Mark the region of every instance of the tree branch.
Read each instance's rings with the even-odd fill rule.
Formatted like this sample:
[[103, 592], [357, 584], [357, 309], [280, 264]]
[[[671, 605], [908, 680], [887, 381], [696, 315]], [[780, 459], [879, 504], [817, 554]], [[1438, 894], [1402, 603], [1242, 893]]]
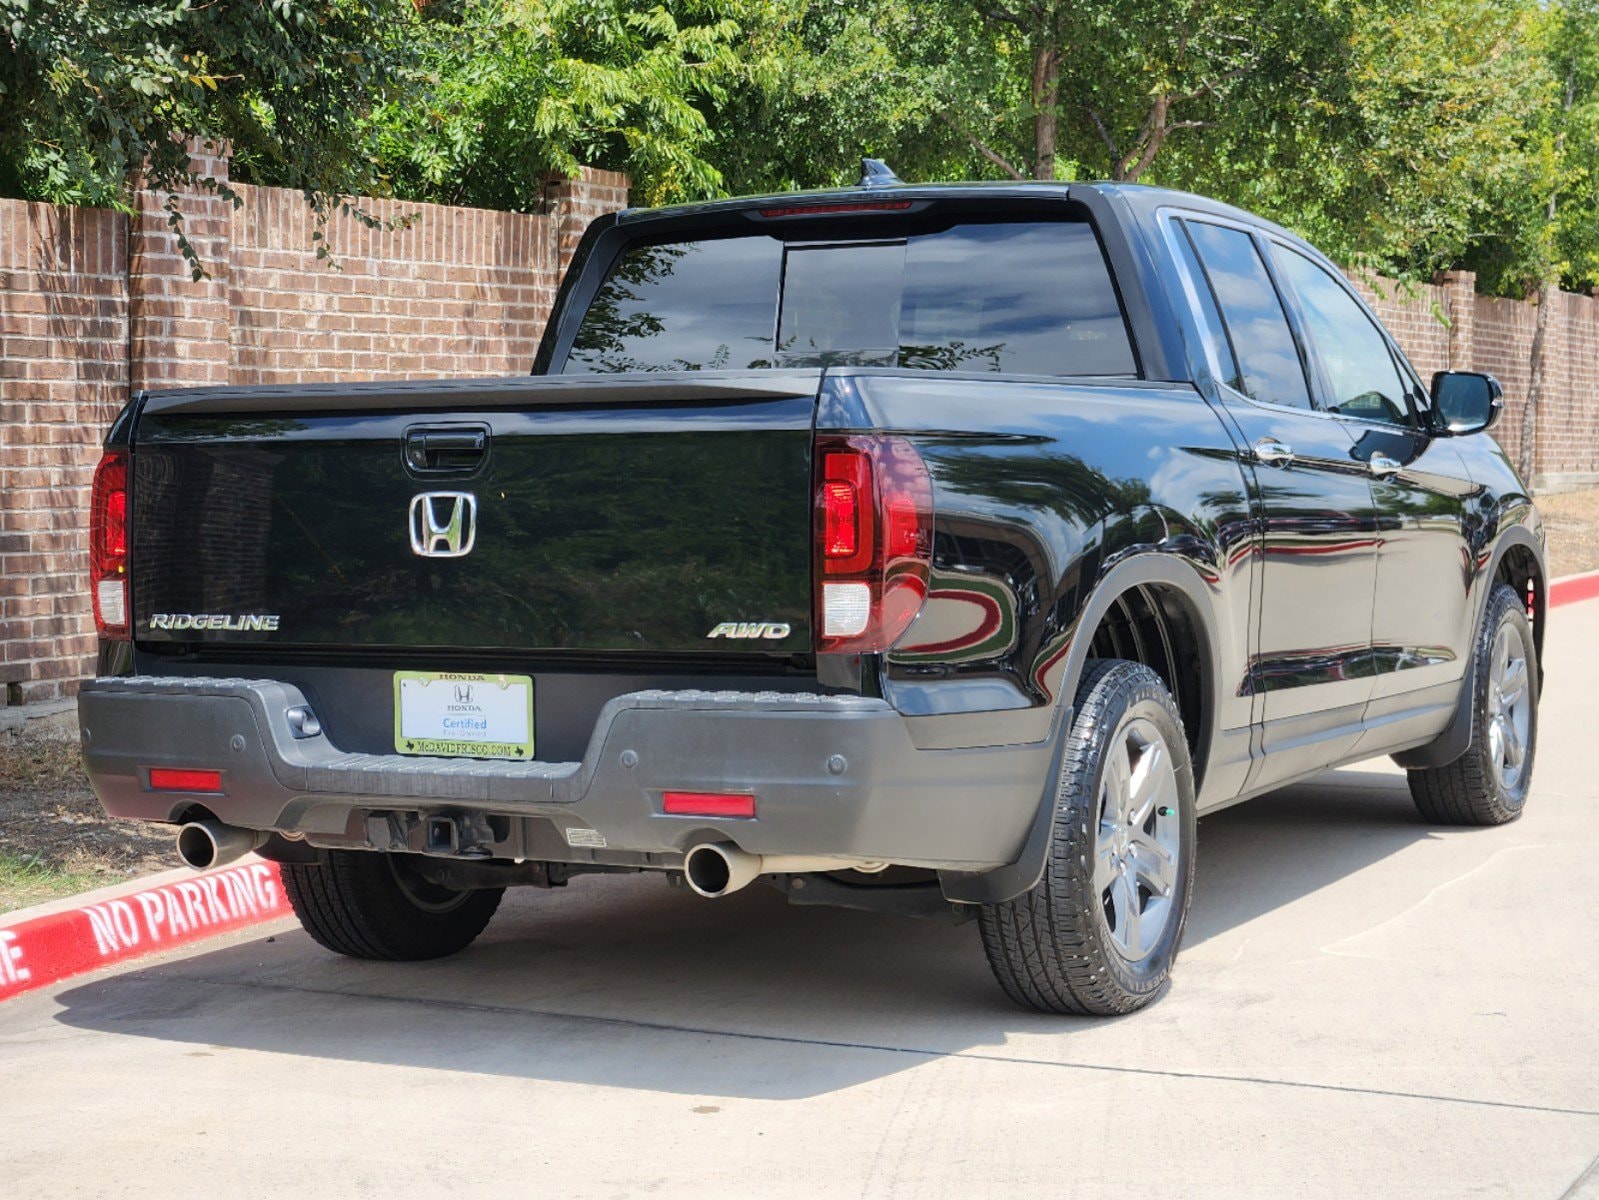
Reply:
[[1096, 131], [1106, 146], [1111, 156], [1113, 166], [1121, 161], [1122, 154], [1096, 110], [1088, 109], [1087, 114]]
[[1172, 98], [1167, 94], [1157, 95], [1133, 144], [1134, 149], [1129, 151], [1125, 158], [1117, 162], [1115, 178], [1135, 183], [1139, 177], [1153, 162], [1173, 127], [1168, 118]]
[[1248, 74], [1253, 64], [1239, 67], [1225, 73], [1212, 80], [1202, 79], [1201, 86], [1192, 91], [1172, 96], [1170, 101], [1177, 103], [1195, 100], [1216, 92], [1221, 86]]
[[966, 140], [980, 155], [1006, 172], [1015, 180], [1025, 181], [1028, 177], [1007, 160], [961, 126], [947, 112], [938, 112], [937, 117]]
[[981, 4], [977, 6], [978, 15], [988, 22], [993, 24], [1006, 23], [1025, 30], [1026, 26], [1020, 16], [1012, 10], [1001, 5], [995, 4]]

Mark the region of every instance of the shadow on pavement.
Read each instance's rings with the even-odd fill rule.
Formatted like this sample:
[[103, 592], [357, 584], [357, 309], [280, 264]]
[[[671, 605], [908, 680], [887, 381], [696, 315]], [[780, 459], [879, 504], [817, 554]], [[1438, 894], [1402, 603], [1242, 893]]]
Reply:
[[1194, 897], [1184, 943], [1189, 948], [1346, 877], [1437, 832], [1422, 821], [1413, 804], [1403, 773], [1345, 769], [1207, 816], [1200, 821]]
[[[653, 877], [591, 877], [558, 892], [513, 892], [483, 939], [456, 959], [414, 964], [363, 963], [328, 955], [298, 930], [99, 980], [61, 994], [59, 1020], [73, 1027], [193, 1044], [268, 1052], [701, 1095], [778, 1099], [820, 1095], [894, 1073], [935, 1056], [1001, 1045], [1017, 1034], [1077, 1037], [1105, 1024], [1021, 1011], [1006, 1000], [989, 975], [973, 924], [957, 926], [817, 908], [789, 908], [781, 896], [759, 885], [715, 903], [669, 889]], [[1402, 775], [1344, 771], [1203, 819], [1195, 899], [1186, 943], [1190, 949], [1429, 837], [1411, 806]]]

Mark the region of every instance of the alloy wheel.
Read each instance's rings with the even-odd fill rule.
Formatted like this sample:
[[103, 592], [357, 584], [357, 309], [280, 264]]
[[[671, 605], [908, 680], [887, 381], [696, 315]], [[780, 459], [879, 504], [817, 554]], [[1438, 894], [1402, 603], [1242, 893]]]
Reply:
[[1530, 693], [1526, 649], [1519, 632], [1510, 624], [1500, 626], [1493, 645], [1487, 701], [1488, 736], [1489, 753], [1496, 779], [1505, 792], [1514, 793], [1525, 772], [1530, 731], [1532, 697]]
[[1174, 902], [1182, 842], [1177, 781], [1170, 751], [1158, 728], [1147, 718], [1134, 717], [1121, 724], [1108, 750], [1102, 781], [1093, 879], [1110, 937], [1120, 954], [1131, 962], [1145, 958], [1159, 943], [1177, 908]]

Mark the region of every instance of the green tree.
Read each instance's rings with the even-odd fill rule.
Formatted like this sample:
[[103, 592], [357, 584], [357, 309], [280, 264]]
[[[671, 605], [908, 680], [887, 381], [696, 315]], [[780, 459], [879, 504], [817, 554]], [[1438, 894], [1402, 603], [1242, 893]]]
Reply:
[[[1144, 176], [1175, 138], [1216, 126], [1236, 96], [1273, 93], [1282, 83], [1303, 78], [1309, 50], [1328, 38], [1332, 14], [1318, 4], [1267, 0], [1103, 0], [1097, 2], [968, 0], [1014, 82], [999, 98], [1013, 97], [1011, 112], [1028, 126], [1020, 158], [996, 154], [991, 161], [1016, 178], [1053, 179], [1062, 149], [1100, 178], [1133, 182]], [[946, 110], [941, 117], [961, 130], [985, 158], [989, 148], [981, 135], [964, 126], [962, 113]], [[974, 103], [967, 111], [993, 124], [1003, 115]]]
[[952, 179], [981, 174], [968, 147], [935, 119], [945, 80], [973, 67], [964, 52], [971, 47], [970, 24], [939, 5], [920, 7], [901, 0], [773, 0], [746, 10], [746, 42], [761, 68], [736, 84], [716, 110], [712, 123], [722, 133], [709, 152], [729, 191], [738, 195], [853, 183], [862, 156], [884, 157], [906, 179]]
[[1545, 387], [1548, 323], [1562, 287], [1592, 289], [1599, 281], [1599, 0], [1554, 0], [1538, 9], [1532, 33], [1544, 85], [1541, 104], [1527, 127], [1528, 152], [1519, 172], [1508, 175], [1492, 200], [1500, 227], [1477, 247], [1471, 263], [1495, 290], [1508, 294], [1535, 294], [1537, 310], [1529, 363], [1529, 388], [1523, 406], [1518, 466], [1525, 478], [1532, 478], [1539, 407]]
[[760, 133], [717, 145], [712, 155], [734, 191], [845, 182], [861, 152], [886, 157], [906, 178], [1106, 178], [1157, 183], [1204, 192], [1272, 216], [1306, 235], [1344, 262], [1417, 279], [1462, 260], [1493, 223], [1496, 190], [1525, 169], [1529, 131], [1544, 94], [1531, 31], [1541, 7], [1536, 0], [1313, 0], [1286, 4], [1273, 0], [953, 0], [914, 4], [906, 0], [791, 0], [775, 6], [781, 20], [765, 26], [776, 71], [771, 87], [737, 89], [717, 124]]
[[1163, 180], [1212, 194], [1278, 219], [1345, 263], [1414, 281], [1462, 262], [1493, 220], [1493, 198], [1506, 180], [1523, 172], [1528, 154], [1526, 131], [1544, 96], [1541, 71], [1528, 36], [1533, 0], [1440, 0], [1420, 8], [1382, 0], [1370, 0], [1344, 8], [1338, 24], [1302, 51], [1318, 57], [1317, 66], [1269, 91], [1240, 94], [1205, 136], [1174, 147], [1162, 163]]
[[462, 0], [430, 8], [425, 67], [431, 90], [422, 104], [408, 98], [385, 108], [377, 120], [383, 165], [402, 194], [415, 198], [523, 211], [540, 203], [544, 179], [553, 172], [573, 175], [582, 164], [629, 171], [640, 199], [650, 204], [719, 194], [723, 179], [706, 154], [717, 136], [706, 114], [725, 98], [731, 84], [751, 79], [759, 64], [743, 43], [743, 15], [754, 7], [736, 0], [663, 0], [653, 4], [611, 0]]
[[147, 186], [167, 193], [169, 217], [196, 272], [200, 267], [181, 235], [180, 191], [191, 187], [229, 188], [193, 176], [182, 139], [194, 136], [232, 143], [238, 175], [300, 189], [322, 218], [354, 196], [380, 189], [366, 120], [373, 108], [409, 84], [407, 36], [415, 12], [404, 0], [273, 0], [269, 3], [193, 3], [189, 0], [0, 0], [0, 193], [61, 203], [110, 205], [128, 210], [133, 176], [140, 171]]
[[[805, 168], [805, 146], [826, 150], [810, 159], [842, 172], [859, 151], [889, 153], [912, 174], [952, 168], [966, 174], [1044, 180], [1083, 174], [1132, 182], [1146, 175], [1163, 152], [1190, 133], [1223, 123], [1240, 93], [1267, 95], [1299, 82], [1325, 55], [1316, 43], [1335, 39], [1341, 5], [1328, 3], [1327, 12], [1284, 0], [1099, 0], [1095, 2], [968, 0], [916, 3], [905, 0], [792, 0], [778, 6], [775, 87], [758, 98], [738, 97], [743, 112], [778, 145], [765, 156], [782, 177], [814, 175]], [[733, 152], [737, 176], [758, 176], [759, 154]]]

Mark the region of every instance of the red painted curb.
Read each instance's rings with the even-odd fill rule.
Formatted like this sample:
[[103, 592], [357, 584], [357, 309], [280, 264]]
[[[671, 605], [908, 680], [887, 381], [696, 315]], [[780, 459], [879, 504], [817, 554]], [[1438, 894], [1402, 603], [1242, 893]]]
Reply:
[[1553, 580], [1548, 589], [1548, 603], [1552, 607], [1599, 597], [1599, 570]]
[[198, 942], [206, 938], [286, 916], [291, 911], [283, 892], [279, 867], [273, 862], [256, 861], [36, 918], [0, 928], [0, 1001], [80, 974]]

